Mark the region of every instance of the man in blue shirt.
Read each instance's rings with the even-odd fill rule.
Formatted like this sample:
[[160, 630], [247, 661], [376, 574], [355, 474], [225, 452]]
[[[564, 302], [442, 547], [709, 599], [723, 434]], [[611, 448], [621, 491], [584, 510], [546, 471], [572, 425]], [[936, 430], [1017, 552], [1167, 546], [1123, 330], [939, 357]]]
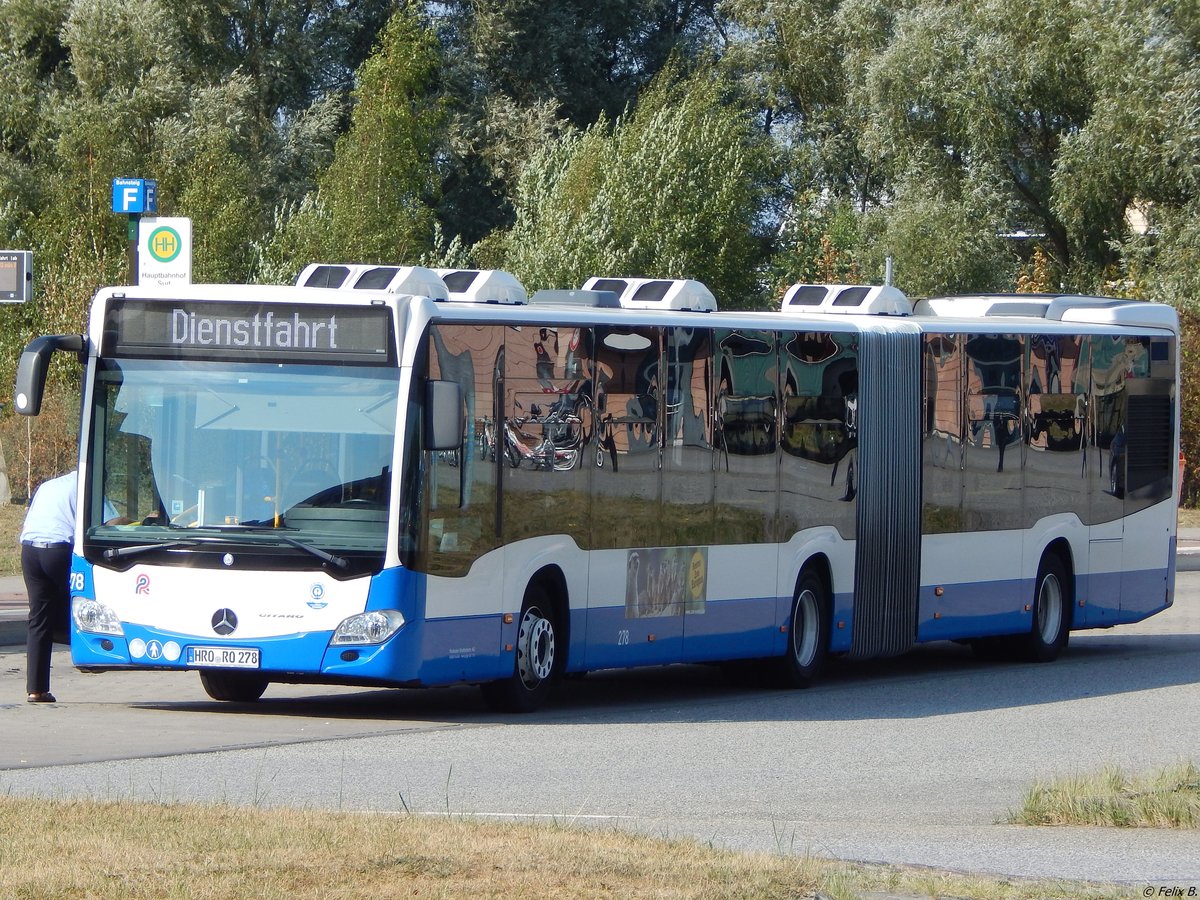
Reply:
[[51, 655], [55, 634], [67, 632], [69, 609], [69, 578], [76, 517], [77, 471], [44, 482], [34, 493], [20, 538], [22, 570], [27, 590], [29, 607], [27, 647], [27, 701], [31, 703], [54, 703], [56, 698], [49, 691]]

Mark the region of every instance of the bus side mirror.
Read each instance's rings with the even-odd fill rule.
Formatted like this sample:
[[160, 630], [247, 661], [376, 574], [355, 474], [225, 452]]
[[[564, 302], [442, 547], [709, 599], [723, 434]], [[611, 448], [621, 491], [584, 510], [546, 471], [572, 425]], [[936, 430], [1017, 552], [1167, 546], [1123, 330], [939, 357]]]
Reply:
[[19, 360], [14, 392], [14, 404], [19, 414], [36, 417], [40, 411], [50, 357], [55, 351], [74, 352], [84, 361], [85, 337], [81, 334], [44, 336], [36, 338], [27, 345]]
[[463, 408], [462, 387], [456, 382], [429, 379], [426, 383], [426, 401], [423, 442], [425, 450], [436, 451], [452, 450], [460, 448], [463, 442], [465, 418]]

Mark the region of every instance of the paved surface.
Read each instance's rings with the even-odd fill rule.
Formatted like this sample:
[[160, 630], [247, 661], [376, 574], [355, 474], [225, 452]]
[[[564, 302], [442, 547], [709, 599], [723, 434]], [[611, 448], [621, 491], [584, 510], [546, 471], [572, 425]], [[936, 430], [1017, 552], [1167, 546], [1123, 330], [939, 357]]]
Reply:
[[1034, 778], [1093, 771], [1108, 763], [1140, 772], [1196, 756], [1200, 731], [1200, 577], [1182, 563], [1200, 548], [1200, 533], [1183, 541], [1176, 607], [1135, 626], [1075, 634], [1066, 657], [1052, 666], [980, 664], [955, 644], [928, 645], [901, 659], [839, 666], [816, 689], [792, 693], [731, 691], [711, 671], [690, 666], [604, 674], [569, 684], [552, 708], [530, 717], [494, 717], [483, 710], [476, 690], [386, 691], [273, 685], [261, 704], [243, 706], [208, 702], [193, 673], [78, 673], [64, 648], [56, 653], [54, 682], [63, 703], [42, 707], [15, 702], [23, 685], [23, 652], [14, 646], [0, 653], [0, 793], [228, 802], [252, 805], [449, 813], [624, 827], [657, 835], [688, 836], [723, 846], [994, 873], [1126, 882], [1134, 897], [1170, 884], [1200, 890], [1200, 833], [1149, 829], [1023, 828], [999, 824]]
[[[1200, 573], [1183, 573], [1175, 607], [1138, 625], [1074, 635], [1068, 652], [1055, 665], [983, 664], [954, 643], [928, 644], [897, 660], [837, 664], [816, 688], [795, 692], [734, 690], [712, 668], [681, 666], [606, 673], [567, 683], [553, 704], [533, 716], [493, 716], [483, 709], [477, 689], [398, 691], [272, 685], [260, 704], [219, 704], [206, 700], [194, 673], [78, 673], [61, 650], [55, 662], [56, 705], [0, 704], [0, 794], [231, 803], [250, 806], [474, 816], [619, 827], [659, 836], [688, 837], [730, 848], [929, 866], [957, 871], [1124, 882], [1134, 897], [1159, 884], [1200, 888], [1200, 833], [1150, 829], [1026, 828], [1000, 824], [1035, 778], [1095, 771], [1108, 763], [1139, 773], [1195, 756], [1200, 727]], [[23, 652], [0, 650], [0, 698], [21, 696]]]
[[[731, 690], [708, 668], [683, 666], [597, 675], [568, 685], [552, 707], [534, 716], [492, 716], [481, 705], [477, 690], [397, 691], [272, 684], [263, 703], [242, 705], [209, 702], [193, 673], [79, 673], [65, 647], [55, 653], [54, 688], [63, 701], [45, 708], [23, 703], [24, 648], [0, 647], [0, 793], [82, 796], [479, 815], [628, 828], [658, 835], [687, 836], [723, 846], [1006, 875], [1125, 882], [1136, 896], [1168, 885], [1200, 890], [1200, 833], [1152, 829], [1024, 828], [1000, 824], [1034, 779], [1095, 770], [1110, 763], [1137, 772], [1200, 756], [1200, 573], [1200, 529], [1181, 535], [1177, 606], [1139, 625], [1075, 634], [1065, 658], [1050, 666], [982, 665], [954, 644], [930, 644], [900, 659], [841, 665], [817, 689], [788, 693]], [[0, 578], [0, 644], [24, 641], [25, 597], [21, 578]]]

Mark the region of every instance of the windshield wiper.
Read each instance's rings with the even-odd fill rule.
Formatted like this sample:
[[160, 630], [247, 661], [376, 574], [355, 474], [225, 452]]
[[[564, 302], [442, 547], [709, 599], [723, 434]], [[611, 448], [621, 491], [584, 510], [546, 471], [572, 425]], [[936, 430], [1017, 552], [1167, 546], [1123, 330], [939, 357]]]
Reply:
[[279, 526], [267, 525], [261, 522], [249, 522], [236, 524], [218, 524], [194, 526], [199, 529], [214, 530], [220, 532], [237, 532], [273, 535], [278, 539], [319, 559], [339, 569], [346, 569], [349, 564], [345, 558], [325, 551], [315, 546], [287, 535], [279, 534], [280, 530], [286, 529], [295, 530], [288, 526]]
[[332, 554], [317, 547], [285, 535], [278, 535], [279, 539], [290, 545], [306, 552], [339, 569], [346, 569], [350, 563], [343, 557]]
[[109, 548], [103, 551], [104, 558], [108, 560], [116, 560], [137, 555], [154, 550], [175, 549], [194, 546], [205, 541], [202, 537], [183, 540], [176, 540], [164, 542]]
[[[330, 565], [343, 570], [349, 567], [349, 560], [292, 537], [278, 533], [280, 529], [269, 526], [243, 524], [215, 525], [194, 526], [194, 528], [219, 532], [232, 532], [268, 534], [289, 545], [305, 552]], [[154, 550], [175, 549], [222, 541], [218, 534], [212, 535], [197, 535], [190, 538], [157, 543], [136, 545], [106, 549], [103, 553], [104, 559], [115, 560], [137, 555]]]
[[291, 529], [291, 526], [281, 525], [277, 526], [259, 520], [234, 524], [203, 524], [188, 526], [172, 525], [171, 528], [191, 531], [206, 530], [204, 531], [255, 533], [269, 534], [284, 530]]

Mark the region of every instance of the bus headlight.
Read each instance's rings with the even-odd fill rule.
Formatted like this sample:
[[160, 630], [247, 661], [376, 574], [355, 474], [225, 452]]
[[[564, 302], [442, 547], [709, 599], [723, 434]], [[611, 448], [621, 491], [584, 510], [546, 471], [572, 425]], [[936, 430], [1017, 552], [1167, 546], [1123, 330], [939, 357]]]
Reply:
[[109, 607], [93, 599], [77, 597], [72, 602], [72, 614], [76, 626], [80, 631], [118, 636], [123, 636], [123, 629], [117, 616]]
[[362, 613], [345, 619], [336, 629], [331, 640], [331, 645], [358, 644], [379, 644], [389, 639], [406, 622], [403, 616], [398, 610], [378, 610]]

